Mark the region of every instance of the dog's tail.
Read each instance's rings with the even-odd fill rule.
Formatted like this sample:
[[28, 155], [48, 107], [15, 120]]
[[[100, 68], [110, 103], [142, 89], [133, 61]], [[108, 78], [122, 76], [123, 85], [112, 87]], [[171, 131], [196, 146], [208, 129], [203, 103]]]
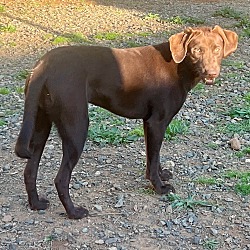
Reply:
[[21, 158], [27, 158], [27, 159], [31, 158], [32, 154], [30, 147], [30, 142], [32, 138], [35, 126], [36, 118], [38, 110], [39, 101], [45, 81], [45, 77], [41, 74], [41, 67], [39, 71], [39, 63], [28, 77], [27, 76], [25, 87], [25, 102], [23, 120], [22, 126], [16, 143], [15, 150], [16, 155]]

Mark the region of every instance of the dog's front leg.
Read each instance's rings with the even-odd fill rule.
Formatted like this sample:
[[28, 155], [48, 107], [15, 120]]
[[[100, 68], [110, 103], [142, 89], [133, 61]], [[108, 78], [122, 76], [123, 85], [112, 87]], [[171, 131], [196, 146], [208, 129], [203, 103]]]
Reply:
[[153, 186], [158, 194], [166, 194], [172, 192], [174, 192], [174, 188], [169, 184], [165, 184], [162, 180], [166, 179], [164, 177], [164, 173], [161, 168], [160, 163], [160, 150], [166, 128], [168, 123], [165, 121], [159, 121], [151, 119], [143, 122], [144, 126], [144, 130], [146, 149], [147, 160], [146, 167], [146, 178], [150, 180]]

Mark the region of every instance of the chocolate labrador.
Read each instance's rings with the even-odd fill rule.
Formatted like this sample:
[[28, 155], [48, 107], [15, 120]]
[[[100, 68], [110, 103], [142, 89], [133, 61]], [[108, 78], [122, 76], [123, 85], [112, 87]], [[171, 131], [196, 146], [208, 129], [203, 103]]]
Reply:
[[15, 148], [17, 156], [28, 159], [24, 174], [24, 178], [30, 207], [36, 211], [48, 208], [48, 201], [38, 197], [36, 181], [39, 162], [53, 122], [55, 124], [62, 140], [63, 157], [59, 171], [55, 179], [55, 183], [59, 197], [66, 210], [68, 217], [74, 219], [79, 219], [88, 215], [88, 210], [82, 207], [75, 207], [69, 195], [69, 185], [72, 171], [77, 163], [82, 152], [87, 135], [89, 122], [88, 113], [88, 103], [102, 107], [118, 115], [133, 119], [143, 119], [146, 148], [146, 178], [150, 180], [157, 193], [164, 194], [174, 191], [173, 187], [165, 182], [172, 176], [168, 170], [163, 171], [160, 165], [160, 150], [166, 128], [183, 104], [189, 91], [201, 80], [208, 84], [213, 84], [220, 71], [221, 60], [236, 50], [238, 38], [236, 33], [216, 26], [215, 27], [187, 28], [182, 32], [171, 36], [168, 42], [156, 45], [122, 49], [117, 49], [95, 46], [67, 46], [54, 49], [45, 54], [37, 63], [26, 81], [25, 92], [25, 106], [22, 127]]

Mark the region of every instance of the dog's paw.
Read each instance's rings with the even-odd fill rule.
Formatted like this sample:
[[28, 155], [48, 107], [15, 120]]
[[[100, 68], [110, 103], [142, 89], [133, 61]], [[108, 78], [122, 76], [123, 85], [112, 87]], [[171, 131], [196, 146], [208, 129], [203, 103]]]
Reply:
[[48, 200], [44, 198], [40, 198], [37, 202], [32, 202], [34, 203], [30, 204], [30, 208], [33, 210], [46, 210], [49, 206], [49, 202]]
[[168, 180], [173, 178], [173, 176], [172, 172], [171, 172], [167, 169], [163, 169], [161, 173], [160, 172], [160, 177], [162, 181], [168, 181]]
[[173, 186], [169, 184], [165, 184], [158, 187], [155, 187], [155, 190], [157, 193], [162, 195], [163, 194], [168, 194], [172, 192], [175, 193], [175, 190]]
[[68, 218], [73, 219], [81, 219], [88, 216], [89, 212], [88, 210], [82, 207], [74, 207], [74, 209], [73, 209], [68, 213], [66, 214], [68, 214]]

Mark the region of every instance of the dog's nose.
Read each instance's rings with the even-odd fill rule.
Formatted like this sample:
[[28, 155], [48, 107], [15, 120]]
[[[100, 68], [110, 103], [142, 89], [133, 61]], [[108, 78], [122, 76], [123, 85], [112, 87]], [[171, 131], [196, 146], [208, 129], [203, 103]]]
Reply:
[[216, 78], [217, 77], [217, 73], [213, 73], [215, 72], [211, 73], [208, 73], [208, 77], [211, 79]]

